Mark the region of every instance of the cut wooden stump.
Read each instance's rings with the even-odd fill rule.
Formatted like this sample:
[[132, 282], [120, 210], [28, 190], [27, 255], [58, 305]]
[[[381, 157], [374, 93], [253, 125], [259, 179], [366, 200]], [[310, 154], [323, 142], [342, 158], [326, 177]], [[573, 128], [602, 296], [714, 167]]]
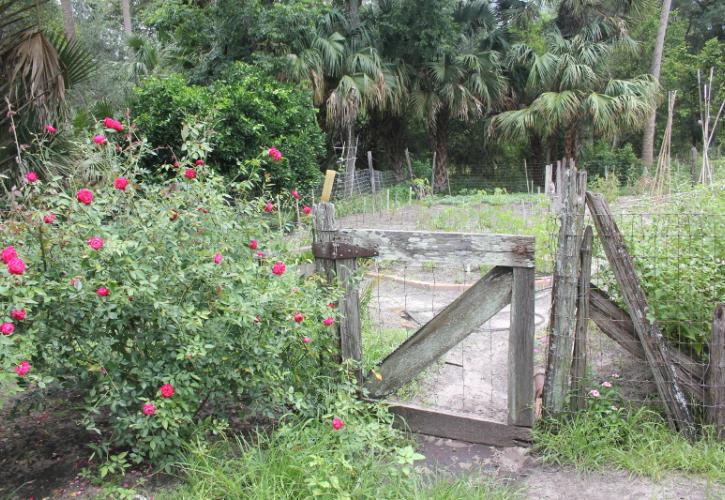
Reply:
[[593, 230], [591, 226], [587, 226], [584, 231], [580, 251], [580, 269], [578, 289], [575, 336], [571, 375], [572, 399], [571, 406], [572, 410], [586, 409], [586, 391], [585, 380], [587, 360], [587, 341], [588, 325], [590, 316], [589, 308]]
[[474, 285], [463, 293], [383, 360], [366, 378], [364, 386], [371, 397], [378, 398], [390, 394], [412, 380], [418, 374], [472, 333], [476, 328], [492, 317], [511, 301], [513, 274], [511, 268], [495, 267]]
[[720, 303], [715, 307], [712, 330], [712, 335], [709, 346], [709, 362], [705, 378], [706, 384], [706, 409], [707, 423], [713, 426], [717, 436], [721, 438], [725, 437], [725, 303]]
[[676, 369], [670, 358], [663, 336], [657, 325], [648, 319], [650, 311], [645, 294], [639, 283], [631, 256], [628, 253], [621, 234], [612, 216], [608, 205], [601, 194], [587, 192], [586, 200], [608, 261], [621, 290], [623, 298], [644, 351], [647, 362], [650, 368], [669, 423], [673, 429], [679, 430], [687, 439], [692, 440], [696, 437], [696, 431], [686, 395], [678, 379]]

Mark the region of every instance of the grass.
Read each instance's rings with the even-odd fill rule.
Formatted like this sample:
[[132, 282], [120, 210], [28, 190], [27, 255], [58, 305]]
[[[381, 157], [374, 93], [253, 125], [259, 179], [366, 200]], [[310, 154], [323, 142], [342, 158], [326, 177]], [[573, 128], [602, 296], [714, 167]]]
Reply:
[[725, 442], [706, 436], [691, 444], [678, 434], [671, 431], [662, 416], [646, 407], [612, 412], [586, 411], [558, 421], [547, 421], [534, 430], [535, 451], [540, 454], [545, 462], [560, 465], [569, 465], [585, 470], [620, 469], [658, 480], [671, 472], [676, 472], [700, 475], [717, 482], [725, 483]]
[[213, 445], [201, 441], [191, 448], [184, 463], [179, 465], [183, 482], [180, 486], [154, 495], [158, 499], [304, 499], [311, 498], [334, 499], [482, 499], [502, 499], [518, 498], [518, 491], [483, 478], [470, 477], [459, 479], [421, 474], [413, 467], [420, 457], [406, 442], [395, 442], [400, 438], [377, 420], [346, 420], [346, 426], [335, 432], [330, 426], [312, 421], [299, 422], [283, 426], [271, 435], [258, 435], [251, 441], [226, 441]]

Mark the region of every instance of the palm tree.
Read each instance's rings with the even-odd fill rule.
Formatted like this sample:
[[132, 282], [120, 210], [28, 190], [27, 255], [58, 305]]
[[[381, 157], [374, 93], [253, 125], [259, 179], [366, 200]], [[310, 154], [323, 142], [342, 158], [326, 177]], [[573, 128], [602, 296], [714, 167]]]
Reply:
[[576, 158], [578, 140], [585, 132], [597, 137], [613, 137], [623, 129], [635, 129], [641, 126], [654, 108], [658, 90], [657, 82], [649, 74], [627, 80], [607, 79], [604, 66], [614, 44], [589, 39], [589, 34], [585, 33], [566, 39], [555, 29], [547, 35], [547, 51], [541, 55], [526, 46], [517, 46], [512, 49], [520, 61], [529, 65], [527, 88], [540, 89], [541, 93], [527, 106], [499, 114], [491, 120], [491, 132], [507, 137], [526, 140], [532, 131], [545, 137], [563, 136], [566, 157]]
[[431, 143], [435, 153], [433, 189], [440, 191], [448, 184], [449, 171], [448, 160], [448, 133], [451, 119], [467, 121], [483, 116], [500, 102], [506, 86], [498, 51], [492, 48], [496, 46], [499, 33], [495, 28], [496, 19], [488, 3], [475, 0], [461, 2], [454, 13], [454, 19], [461, 31], [457, 43], [451, 50], [442, 49], [434, 60], [424, 62], [421, 68], [411, 68], [412, 75], [411, 106], [414, 115], [421, 119], [429, 132]]
[[75, 32], [75, 25], [74, 14], [72, 5], [71, 0], [60, 0], [63, 15], [64, 27], [64, 32], [67, 39], [71, 41], [75, 41], [76, 37]]

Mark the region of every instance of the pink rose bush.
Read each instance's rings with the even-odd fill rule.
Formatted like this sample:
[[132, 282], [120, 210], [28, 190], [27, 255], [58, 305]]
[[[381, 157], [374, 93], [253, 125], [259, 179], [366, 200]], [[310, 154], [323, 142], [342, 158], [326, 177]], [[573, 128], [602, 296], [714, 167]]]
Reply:
[[283, 157], [282, 153], [276, 148], [272, 147], [268, 149], [267, 153], [270, 158], [275, 162], [280, 161]]
[[[173, 461], [188, 439], [205, 429], [214, 430], [226, 417], [223, 409], [231, 404], [280, 416], [291, 411], [316, 419], [346, 376], [332, 355], [337, 348], [334, 329], [323, 324], [327, 303], [337, 300], [338, 291], [320, 285], [318, 280], [301, 277], [295, 267], [302, 257], [288, 251], [283, 236], [269, 229], [269, 219], [258, 211], [273, 196], [261, 181], [251, 190], [243, 184], [234, 185], [234, 203], [229, 203], [228, 182], [207, 166], [195, 182], [184, 182], [184, 171], [168, 171], [168, 178], [151, 182], [141, 176], [133, 161], [142, 152], [133, 150], [129, 158], [108, 148], [103, 153], [117, 163], [108, 181], [70, 186], [49, 178], [37, 183], [19, 203], [23, 207], [0, 226], [0, 256], [6, 269], [0, 272], [0, 333], [4, 343], [0, 353], [0, 383], [10, 379], [30, 388], [39, 382], [72, 387], [84, 396], [86, 409], [81, 418], [88, 428], [100, 430], [103, 449], [128, 449], [131, 462], [147, 460], [161, 464]], [[294, 214], [294, 197], [285, 196], [273, 210]], [[89, 155], [99, 155], [95, 144], [83, 144]], [[193, 163], [193, 159], [179, 156], [181, 166]], [[116, 131], [115, 124], [103, 122], [104, 128]], [[122, 194], [134, 185], [133, 196]]]
[[103, 124], [105, 128], [113, 130], [116, 132], [120, 132], [124, 130], [124, 126], [118, 121], [112, 118], [108, 117], [107, 117], [103, 119]]
[[47, 133], [52, 134], [56, 134], [58, 129], [51, 124], [46, 124], [44, 127], [44, 129]]
[[333, 418], [332, 422], [332, 426], [334, 430], [339, 430], [343, 428], [345, 424], [344, 423], [341, 419], [337, 418]]
[[33, 171], [30, 171], [26, 173], [25, 178], [27, 182], [31, 184], [35, 183], [38, 179], [39, 178], [37, 173]]
[[107, 142], [107, 137], [101, 134], [97, 134], [92, 139], [95, 144], [100, 145], [105, 145]]

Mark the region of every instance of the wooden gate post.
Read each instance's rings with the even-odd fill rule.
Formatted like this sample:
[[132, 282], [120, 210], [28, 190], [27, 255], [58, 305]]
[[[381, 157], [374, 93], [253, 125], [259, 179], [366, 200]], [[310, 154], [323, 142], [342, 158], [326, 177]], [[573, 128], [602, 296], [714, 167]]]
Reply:
[[513, 267], [513, 276], [510, 315], [510, 325], [508, 348], [508, 423], [513, 425], [529, 427], [533, 426], [534, 404], [533, 375], [534, 363], [533, 352], [535, 333], [535, 268]]
[[[315, 262], [316, 271], [326, 277], [329, 283], [333, 283], [336, 278], [339, 284], [345, 291], [338, 304], [338, 310], [341, 317], [338, 323], [337, 329], [340, 341], [340, 352], [342, 361], [352, 360], [355, 364], [354, 374], [359, 383], [362, 383], [362, 355], [361, 326], [359, 310], [359, 293], [353, 281], [356, 268], [356, 258], [334, 260], [316, 257]], [[337, 233], [334, 204], [322, 202], [315, 206], [314, 216], [313, 243], [323, 243], [334, 242]]]
[[716, 435], [720, 438], [725, 438], [725, 303], [720, 303], [715, 307], [712, 329], [712, 334], [709, 346], [709, 362], [705, 378], [705, 390], [707, 422], [715, 427]]
[[574, 333], [576, 320], [575, 316], [579, 265], [579, 251], [582, 233], [585, 204], [586, 180], [586, 172], [577, 173], [576, 169], [571, 162], [569, 167], [561, 173], [560, 193], [561, 211], [559, 215], [560, 225], [554, 273], [547, 367], [543, 396], [543, 409], [550, 414], [556, 414], [565, 410], [568, 397]]
[[580, 251], [580, 270], [578, 288], [577, 306], [573, 358], [571, 374], [571, 385], [573, 397], [571, 407], [574, 411], [586, 408], [586, 393], [585, 380], [587, 360], [587, 342], [588, 324], [590, 316], [589, 309], [593, 231], [591, 226], [587, 225], [584, 231]]

